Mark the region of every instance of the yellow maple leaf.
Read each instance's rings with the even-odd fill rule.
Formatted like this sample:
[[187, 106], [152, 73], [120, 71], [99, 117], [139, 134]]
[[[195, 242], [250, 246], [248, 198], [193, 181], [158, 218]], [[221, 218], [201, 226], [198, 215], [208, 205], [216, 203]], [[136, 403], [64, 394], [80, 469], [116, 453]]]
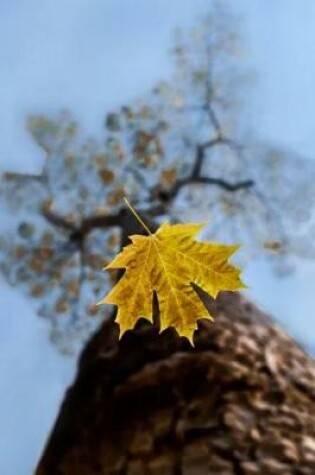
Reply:
[[105, 269], [111, 269], [126, 268], [125, 273], [111, 291], [100, 303], [113, 304], [118, 306], [118, 311], [116, 319], [120, 326], [120, 336], [129, 329], [133, 328], [137, 320], [142, 316], [153, 322], [152, 309], [153, 292], [156, 292], [159, 306], [160, 332], [171, 325], [176, 329], [179, 335], [187, 337], [192, 344], [193, 333], [197, 326], [196, 319], [203, 318], [213, 320], [191, 284], [192, 282], [215, 298], [220, 291], [225, 290], [233, 291], [245, 287], [240, 278], [240, 270], [228, 263], [228, 258], [240, 247], [236, 245], [224, 245], [219, 243], [195, 241], [195, 238], [205, 224], [162, 224], [153, 235], [132, 208], [133, 212], [148, 232], [148, 236], [136, 235], [130, 236], [132, 244], [125, 246], [122, 250]]

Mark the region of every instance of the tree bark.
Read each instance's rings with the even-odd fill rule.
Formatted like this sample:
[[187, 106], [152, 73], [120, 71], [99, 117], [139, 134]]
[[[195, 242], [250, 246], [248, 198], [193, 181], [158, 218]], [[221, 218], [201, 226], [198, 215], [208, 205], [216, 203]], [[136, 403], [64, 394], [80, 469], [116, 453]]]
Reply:
[[251, 475], [315, 475], [315, 362], [281, 329], [256, 307], [239, 294], [225, 292], [208, 304], [216, 317], [214, 324], [200, 319], [194, 348], [171, 328], [159, 334], [157, 328], [144, 320], [139, 321], [134, 330], [128, 332], [118, 341], [118, 327], [113, 321], [105, 322], [87, 345], [80, 358], [76, 380], [67, 392], [55, 425], [36, 471], [36, 475]]

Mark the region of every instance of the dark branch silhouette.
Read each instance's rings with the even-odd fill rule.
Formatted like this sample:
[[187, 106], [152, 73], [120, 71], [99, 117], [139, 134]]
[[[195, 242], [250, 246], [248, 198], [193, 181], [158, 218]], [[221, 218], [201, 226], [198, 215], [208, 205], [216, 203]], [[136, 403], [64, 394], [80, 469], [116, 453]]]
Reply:
[[176, 183], [176, 184], [169, 194], [173, 199], [181, 189], [186, 186], [194, 184], [200, 184], [215, 185], [229, 192], [235, 192], [241, 189], [246, 189], [250, 188], [255, 185], [253, 180], [246, 180], [233, 183], [220, 178], [209, 177], [201, 176], [195, 177], [189, 177], [185, 179], [179, 180]]

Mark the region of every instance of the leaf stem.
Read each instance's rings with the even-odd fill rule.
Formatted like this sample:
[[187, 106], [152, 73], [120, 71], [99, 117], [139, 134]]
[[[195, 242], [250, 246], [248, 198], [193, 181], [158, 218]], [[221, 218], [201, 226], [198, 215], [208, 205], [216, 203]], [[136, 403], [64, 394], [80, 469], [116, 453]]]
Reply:
[[129, 202], [125, 196], [124, 199], [124, 200], [126, 204], [131, 211], [132, 213], [139, 222], [148, 233], [149, 235], [153, 235], [152, 234], [150, 230], [144, 222], [140, 217], [138, 214]]

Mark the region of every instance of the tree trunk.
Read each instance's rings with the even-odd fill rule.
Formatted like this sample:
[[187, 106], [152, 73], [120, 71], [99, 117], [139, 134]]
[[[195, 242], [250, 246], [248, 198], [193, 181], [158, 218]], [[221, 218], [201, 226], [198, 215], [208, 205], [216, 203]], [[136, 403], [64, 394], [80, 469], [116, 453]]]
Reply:
[[119, 342], [117, 325], [111, 321], [104, 324], [87, 345], [79, 361], [77, 378], [67, 393], [55, 425], [35, 475], [243, 475], [270, 474], [315, 475], [315, 362], [281, 329], [251, 303], [238, 294], [222, 292], [217, 300], [211, 303], [212, 311], [216, 316], [214, 324], [201, 319], [195, 338], [195, 348], [191, 347], [186, 339], [178, 337], [172, 328], [159, 334], [155, 327], [143, 320], [138, 323], [135, 330], [127, 332]]

